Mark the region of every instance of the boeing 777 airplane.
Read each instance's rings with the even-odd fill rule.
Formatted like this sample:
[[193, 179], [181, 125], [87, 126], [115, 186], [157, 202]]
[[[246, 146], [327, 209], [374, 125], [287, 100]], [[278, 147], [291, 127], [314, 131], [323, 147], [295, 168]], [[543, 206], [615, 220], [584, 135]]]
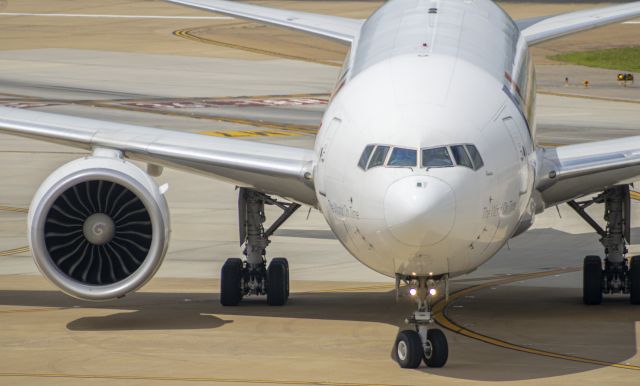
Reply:
[[[156, 273], [166, 253], [170, 234], [169, 215], [164, 191], [152, 178], [167, 167], [219, 178], [239, 186], [240, 239], [244, 247], [244, 259], [229, 258], [222, 267], [220, 300], [223, 306], [236, 306], [247, 295], [266, 295], [268, 305], [283, 306], [289, 297], [289, 267], [286, 258], [266, 259], [271, 235], [303, 204], [319, 209], [343, 246], [364, 265], [396, 280], [397, 289], [408, 290], [417, 303], [417, 310], [407, 318], [407, 327], [397, 335], [394, 351], [397, 362], [407, 368], [444, 366], [449, 355], [446, 337], [434, 325], [429, 305], [451, 278], [471, 272], [496, 254], [510, 239], [526, 231], [543, 210], [566, 202], [599, 233], [605, 257], [587, 256], [584, 261], [583, 303], [600, 304], [605, 293], [628, 293], [632, 304], [640, 304], [640, 257], [627, 257], [630, 234], [630, 184], [640, 177], [640, 136], [551, 148], [534, 146], [536, 81], [529, 48], [544, 41], [640, 16], [640, 1], [515, 22], [491, 0], [389, 0], [366, 20], [273, 9], [234, 1], [204, 0], [169, 0], [176, 3], [297, 30], [341, 42], [351, 47], [320, 127], [314, 150], [309, 150], [8, 108], [0, 108], [0, 132], [91, 150], [92, 154], [60, 167], [45, 180], [33, 198], [28, 217], [28, 237], [37, 266], [48, 279], [66, 293], [82, 299], [101, 300], [121, 297], [141, 287]], [[584, 210], [593, 203], [604, 203], [604, 229]], [[265, 205], [277, 205], [283, 212], [269, 227], [265, 227]], [[146, 162], [147, 171], [139, 168], [129, 160]]]

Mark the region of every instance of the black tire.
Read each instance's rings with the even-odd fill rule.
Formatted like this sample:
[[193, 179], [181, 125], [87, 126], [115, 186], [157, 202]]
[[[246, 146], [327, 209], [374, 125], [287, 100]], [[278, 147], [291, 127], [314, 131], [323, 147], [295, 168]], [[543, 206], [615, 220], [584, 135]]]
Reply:
[[640, 256], [635, 256], [631, 259], [629, 272], [630, 286], [630, 300], [631, 304], [636, 305], [640, 305]]
[[398, 333], [394, 347], [394, 351], [395, 359], [401, 368], [410, 368], [414, 369], [419, 367], [422, 361], [424, 354], [424, 352], [421, 338], [417, 332], [412, 330], [405, 330]]
[[285, 265], [286, 273], [286, 292], [287, 300], [290, 294], [290, 282], [289, 265], [288, 261], [286, 258], [278, 257], [279, 258], [274, 258], [273, 257], [272, 262], [276, 261], [280, 261]]
[[429, 329], [427, 335], [427, 340], [428, 344], [431, 348], [430, 353], [428, 352], [424, 354], [424, 359], [426, 366], [434, 368], [440, 368], [444, 366], [448, 359], [448, 344], [445, 334], [439, 329]]
[[242, 260], [238, 258], [229, 258], [224, 264], [221, 271], [221, 292], [220, 301], [223, 306], [237, 306], [240, 302], [242, 298], [241, 282], [242, 278], [243, 264]]
[[287, 268], [284, 261], [273, 259], [269, 265], [267, 275], [268, 284], [267, 293], [267, 303], [272, 306], [281, 306], [285, 305], [288, 299], [287, 292], [288, 283], [287, 282]]
[[601, 260], [599, 256], [586, 256], [584, 260], [583, 273], [583, 302], [587, 305], [598, 305], [602, 303], [603, 294], [602, 293], [602, 289], [603, 273]]

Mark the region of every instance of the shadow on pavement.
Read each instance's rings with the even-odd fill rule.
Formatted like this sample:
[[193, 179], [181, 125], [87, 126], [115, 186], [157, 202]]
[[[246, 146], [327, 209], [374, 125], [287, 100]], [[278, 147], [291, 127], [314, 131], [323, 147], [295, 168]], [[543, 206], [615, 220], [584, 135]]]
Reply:
[[[85, 332], [202, 329], [217, 330], [234, 321], [234, 316], [372, 322], [401, 327], [403, 316], [412, 311], [413, 306], [407, 299], [396, 302], [393, 292], [322, 293], [293, 293], [289, 304], [284, 307], [269, 307], [261, 298], [249, 298], [238, 307], [221, 307], [216, 294], [198, 293], [170, 293], [140, 292], [119, 300], [97, 304], [79, 301], [54, 291], [0, 291], [0, 304], [8, 306], [51, 307], [81, 307], [115, 311], [105, 316], [80, 317], [67, 323], [67, 330]], [[640, 318], [640, 310], [630, 306], [625, 298], [610, 299], [600, 308], [586, 307], [579, 302], [577, 289], [559, 289], [545, 290], [538, 287], [508, 286], [495, 290], [482, 290], [472, 299], [463, 299], [458, 304], [464, 308], [450, 308], [451, 317], [457, 322], [483, 334], [540, 349], [616, 363], [624, 362], [636, 354], [636, 324]], [[549, 358], [512, 351], [489, 345], [446, 331], [450, 346], [450, 362], [442, 369], [419, 368], [419, 371], [450, 378], [489, 381], [507, 381], [545, 378], [593, 370], [599, 366]], [[390, 353], [395, 336], [388, 336]], [[497, 355], [499, 362], [491, 361]]]

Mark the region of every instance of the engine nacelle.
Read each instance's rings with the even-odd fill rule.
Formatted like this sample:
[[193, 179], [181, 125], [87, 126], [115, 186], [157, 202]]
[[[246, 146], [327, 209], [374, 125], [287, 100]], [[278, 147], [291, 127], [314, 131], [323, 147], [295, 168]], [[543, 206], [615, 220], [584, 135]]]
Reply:
[[121, 297], [141, 287], [157, 272], [167, 251], [170, 231], [169, 212], [165, 198], [155, 182], [148, 174], [123, 158], [120, 152], [108, 150], [97, 150], [93, 156], [72, 161], [59, 168], [46, 179], [36, 193], [30, 207], [28, 222], [29, 242], [38, 268], [52, 282], [69, 295], [88, 300], [105, 300]]

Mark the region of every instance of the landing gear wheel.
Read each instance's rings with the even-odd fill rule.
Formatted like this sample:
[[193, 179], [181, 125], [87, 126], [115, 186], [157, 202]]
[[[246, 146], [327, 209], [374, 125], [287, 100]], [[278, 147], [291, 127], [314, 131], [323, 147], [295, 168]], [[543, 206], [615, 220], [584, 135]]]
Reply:
[[268, 282], [267, 295], [267, 303], [272, 306], [281, 306], [285, 305], [288, 299], [288, 267], [285, 259], [273, 259], [269, 265], [267, 275]]
[[427, 335], [427, 349], [425, 350], [424, 357], [425, 364], [429, 367], [436, 368], [440, 368], [444, 366], [448, 359], [448, 345], [446, 337], [442, 331], [438, 329], [429, 329]]
[[603, 278], [602, 263], [599, 256], [586, 256], [584, 260], [583, 275], [583, 302], [587, 305], [598, 305], [602, 303], [603, 294], [602, 293], [602, 286]]
[[221, 271], [221, 292], [220, 301], [223, 306], [237, 306], [240, 302], [242, 298], [241, 283], [242, 279], [243, 263], [241, 259], [237, 258], [229, 258], [224, 264]]
[[636, 305], [640, 305], [640, 256], [635, 256], [631, 259], [629, 272], [630, 290], [630, 300], [631, 304]]
[[398, 333], [394, 347], [395, 358], [401, 368], [418, 368], [424, 355], [423, 345], [420, 336], [416, 331], [410, 330], [405, 330]]
[[278, 258], [274, 258], [272, 259], [272, 263], [275, 261], [280, 261], [285, 265], [286, 271], [286, 296], [288, 299], [290, 292], [290, 284], [289, 265], [288, 260], [285, 258], [280, 257]]

